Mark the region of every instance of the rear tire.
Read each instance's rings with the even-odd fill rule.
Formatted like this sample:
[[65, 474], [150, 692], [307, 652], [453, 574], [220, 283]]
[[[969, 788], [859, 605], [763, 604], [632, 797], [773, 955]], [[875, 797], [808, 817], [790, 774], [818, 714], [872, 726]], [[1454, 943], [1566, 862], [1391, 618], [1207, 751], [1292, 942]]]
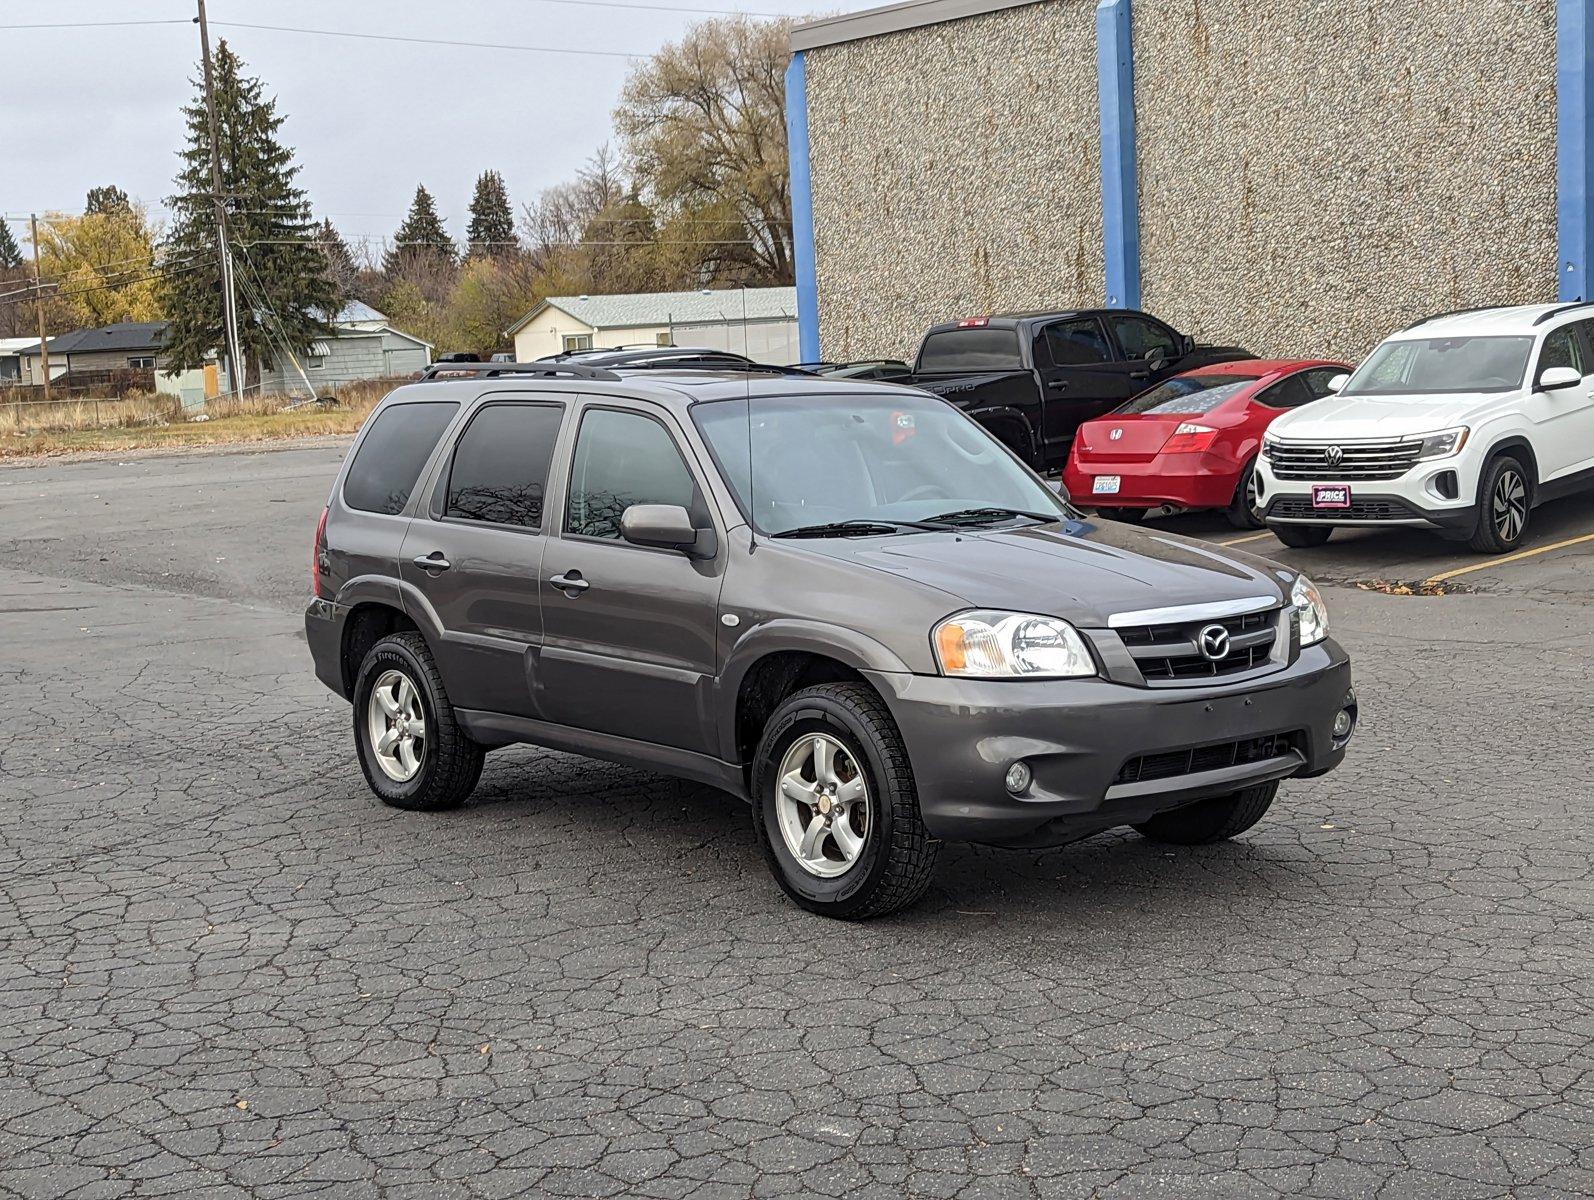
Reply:
[[1320, 546], [1326, 543], [1333, 533], [1334, 526], [1298, 525], [1279, 525], [1271, 527], [1279, 540], [1286, 546], [1294, 548], [1308, 548]]
[[1271, 806], [1279, 786], [1276, 780], [1227, 795], [1216, 797], [1160, 814], [1133, 828], [1148, 840], [1181, 845], [1201, 845], [1229, 839], [1247, 830], [1259, 822]]
[[1529, 526], [1532, 506], [1532, 485], [1527, 470], [1518, 459], [1510, 455], [1500, 455], [1487, 465], [1480, 480], [1478, 494], [1478, 525], [1469, 542], [1470, 549], [1480, 553], [1499, 554], [1515, 550], [1522, 544]]
[[1256, 461], [1253, 457], [1242, 472], [1234, 496], [1225, 512], [1226, 518], [1233, 527], [1244, 530], [1262, 529], [1265, 524], [1260, 509], [1255, 489], [1256, 483]]
[[[410, 811], [438, 811], [458, 806], [475, 790], [486, 752], [458, 723], [427, 643], [418, 632], [403, 632], [386, 637], [372, 647], [361, 664], [353, 696], [354, 730], [361, 766], [370, 789], [386, 804]], [[419, 718], [419, 736], [401, 737], [385, 748], [382, 743], [390, 733], [416, 730]]]
[[[776, 881], [794, 902], [811, 912], [839, 919], [863, 920], [888, 914], [919, 900], [931, 882], [940, 843], [930, 837], [923, 823], [908, 753], [887, 707], [873, 690], [862, 683], [830, 683], [802, 690], [787, 698], [770, 717], [756, 751], [753, 766], [753, 820], [757, 838]], [[791, 842], [805, 832], [813, 835], [808, 867], [798, 858], [804, 847]], [[806, 757], [816, 743], [825, 743], [830, 770], [822, 770], [817, 757]], [[841, 780], [841, 793], [821, 791], [816, 799], [812, 789], [828, 780]], [[846, 846], [860, 837], [862, 845], [850, 854]], [[782, 768], [795, 786], [783, 788]], [[830, 832], [845, 827], [846, 837]]]
[[1115, 507], [1097, 507], [1095, 511], [1097, 516], [1103, 519], [1137, 525], [1143, 523], [1148, 512], [1144, 509]]

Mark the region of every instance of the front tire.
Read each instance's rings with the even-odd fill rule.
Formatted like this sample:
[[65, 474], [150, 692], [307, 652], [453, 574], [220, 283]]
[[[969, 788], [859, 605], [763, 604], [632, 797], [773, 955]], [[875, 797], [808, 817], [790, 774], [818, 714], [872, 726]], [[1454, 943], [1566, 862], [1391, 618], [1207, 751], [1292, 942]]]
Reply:
[[794, 902], [811, 912], [840, 919], [862, 920], [884, 915], [916, 902], [929, 886], [940, 847], [924, 827], [908, 753], [888, 709], [874, 691], [862, 683], [831, 683], [805, 689], [786, 699], [770, 717], [758, 746], [753, 766], [753, 815], [756, 836], [777, 882]]
[[354, 731], [362, 769], [370, 789], [387, 805], [411, 811], [438, 811], [458, 806], [472, 793], [479, 779], [486, 751], [459, 726], [426, 641], [417, 631], [387, 636], [372, 647], [361, 664], [353, 697]]
[[1247, 830], [1259, 822], [1271, 806], [1279, 786], [1277, 780], [1223, 796], [1213, 798], [1157, 815], [1133, 828], [1148, 840], [1181, 845], [1201, 845], [1229, 839]]
[[1509, 455], [1503, 455], [1489, 462], [1480, 480], [1478, 496], [1478, 526], [1469, 542], [1470, 549], [1480, 553], [1499, 554], [1517, 549], [1526, 537], [1532, 505], [1531, 483], [1526, 469], [1518, 459]]
[[1334, 526], [1298, 525], [1281, 525], [1273, 527], [1274, 533], [1285, 546], [1295, 548], [1308, 548], [1321, 546], [1327, 542], [1332, 534]]

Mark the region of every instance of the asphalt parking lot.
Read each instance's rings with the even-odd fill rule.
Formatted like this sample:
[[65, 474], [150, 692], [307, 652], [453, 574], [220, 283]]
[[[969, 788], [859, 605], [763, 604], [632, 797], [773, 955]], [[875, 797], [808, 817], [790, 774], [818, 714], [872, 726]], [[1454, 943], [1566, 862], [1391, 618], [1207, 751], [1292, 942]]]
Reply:
[[[1391, 594], [1483, 560], [1415, 532], [1342, 534], [1322, 549], [1286, 552], [1266, 534], [1237, 548], [1288, 558], [1325, 584], [1336, 632], [1354, 655], [1364, 724], [1341, 772], [1288, 787], [1266, 821], [1236, 843], [1176, 853], [1118, 833], [1047, 853], [951, 847], [923, 905], [864, 927], [824, 922], [787, 904], [767, 875], [740, 802], [699, 786], [530, 748], [493, 755], [473, 803], [441, 818], [384, 809], [367, 793], [351, 751], [348, 709], [313, 680], [299, 622], [312, 530], [342, 447], [0, 469], [0, 1194], [8, 1197], [247, 1196], [1444, 1197], [1544, 1197], [1594, 1194], [1594, 821], [1594, 500], [1543, 509], [1530, 546], [1559, 548], [1450, 578], [1444, 595]], [[1224, 542], [1245, 537], [1215, 519], [1187, 516], [1151, 527]]]

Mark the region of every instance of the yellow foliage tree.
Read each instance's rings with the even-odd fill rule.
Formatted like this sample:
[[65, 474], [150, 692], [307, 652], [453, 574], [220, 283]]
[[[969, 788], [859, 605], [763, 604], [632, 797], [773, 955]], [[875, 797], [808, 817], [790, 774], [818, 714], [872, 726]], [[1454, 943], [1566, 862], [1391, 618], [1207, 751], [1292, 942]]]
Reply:
[[80, 216], [51, 214], [40, 227], [40, 263], [42, 276], [55, 284], [74, 321], [87, 328], [123, 321], [155, 321], [164, 317], [156, 288], [155, 235], [140, 205], [112, 207]]

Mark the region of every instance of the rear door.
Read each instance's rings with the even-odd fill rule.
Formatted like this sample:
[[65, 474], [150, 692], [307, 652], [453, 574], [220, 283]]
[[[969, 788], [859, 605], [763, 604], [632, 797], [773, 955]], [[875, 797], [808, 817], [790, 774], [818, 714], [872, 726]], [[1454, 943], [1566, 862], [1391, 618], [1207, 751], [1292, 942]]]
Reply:
[[1048, 462], [1064, 459], [1081, 423], [1111, 409], [1141, 389], [1117, 360], [1099, 317], [1077, 316], [1050, 322], [1036, 330], [1034, 352], [1044, 400], [1043, 426]]
[[545, 546], [544, 495], [566, 405], [557, 399], [531, 401], [489, 397], [468, 419], [438, 473], [427, 503], [410, 524], [399, 560], [400, 574], [429, 604], [443, 632], [435, 654], [450, 697], [457, 707], [536, 717], [531, 681], [535, 650], [542, 638], [539, 578]]
[[[560, 724], [697, 752], [713, 751], [712, 687], [717, 668], [718, 600], [727, 553], [724, 532], [711, 510], [698, 465], [669, 414], [648, 404], [605, 400], [585, 402], [575, 436], [560, 532], [550, 543], [543, 561], [543, 639], [538, 680], [539, 705], [547, 718]], [[636, 504], [680, 505], [716, 527], [719, 552], [713, 560], [692, 559], [677, 551], [639, 546], [621, 540], [620, 519], [626, 508]]]
[[[1533, 441], [1541, 482], [1572, 473], [1594, 462], [1594, 379], [1587, 378], [1594, 370], [1594, 355], [1579, 322], [1560, 326], [1546, 335], [1532, 369], [1533, 388], [1524, 402], [1525, 414], [1534, 426]], [[1586, 377], [1576, 386], [1548, 392], [1538, 390], [1536, 384], [1545, 371], [1557, 367], [1570, 367]]]

